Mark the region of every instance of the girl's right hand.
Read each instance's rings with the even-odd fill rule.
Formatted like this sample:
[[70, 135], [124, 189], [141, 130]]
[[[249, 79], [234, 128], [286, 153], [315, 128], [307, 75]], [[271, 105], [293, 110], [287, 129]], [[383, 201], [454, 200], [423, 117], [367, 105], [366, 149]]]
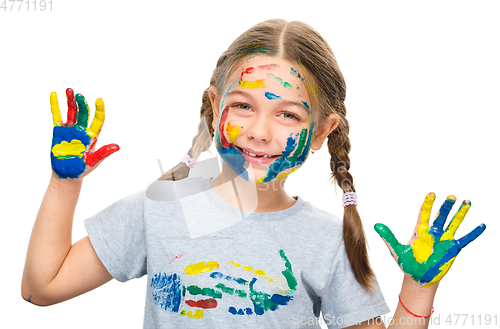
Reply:
[[52, 92], [50, 96], [50, 101], [54, 124], [52, 145], [51, 150], [51, 162], [53, 171], [60, 178], [82, 178], [92, 171], [106, 158], [111, 154], [119, 150], [118, 144], [109, 144], [102, 147], [94, 152], [96, 143], [104, 121], [105, 116], [103, 100], [100, 98], [96, 100], [96, 110], [94, 118], [90, 127], [87, 127], [89, 116], [89, 107], [83, 95], [77, 93], [76, 100], [72, 89], [68, 88], [66, 91], [68, 107], [67, 122], [63, 124], [60, 112], [56, 92]]

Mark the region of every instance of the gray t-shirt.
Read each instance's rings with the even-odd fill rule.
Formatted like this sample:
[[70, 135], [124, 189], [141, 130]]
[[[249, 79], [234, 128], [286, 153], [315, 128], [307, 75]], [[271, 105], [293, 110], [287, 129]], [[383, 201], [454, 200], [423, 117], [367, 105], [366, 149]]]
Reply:
[[146, 190], [131, 195], [118, 201], [85, 222], [90, 240], [100, 260], [114, 278], [122, 282], [148, 274], [144, 328], [320, 328], [318, 317], [321, 310], [328, 328], [343, 328], [390, 312], [377, 284], [374, 294], [366, 290], [354, 279], [342, 238], [342, 221], [334, 215], [319, 209], [297, 196], [294, 206], [281, 211], [264, 213], [241, 211], [226, 203], [212, 190], [208, 178], [189, 178], [178, 181], [157, 181]]

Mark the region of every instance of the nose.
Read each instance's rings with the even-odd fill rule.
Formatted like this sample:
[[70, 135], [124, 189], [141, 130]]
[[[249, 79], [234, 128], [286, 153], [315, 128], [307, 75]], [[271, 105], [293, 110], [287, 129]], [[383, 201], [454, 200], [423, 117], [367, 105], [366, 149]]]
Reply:
[[263, 115], [257, 115], [251, 123], [247, 124], [246, 131], [248, 138], [253, 139], [260, 141], [269, 142], [272, 138], [272, 128], [268, 118]]

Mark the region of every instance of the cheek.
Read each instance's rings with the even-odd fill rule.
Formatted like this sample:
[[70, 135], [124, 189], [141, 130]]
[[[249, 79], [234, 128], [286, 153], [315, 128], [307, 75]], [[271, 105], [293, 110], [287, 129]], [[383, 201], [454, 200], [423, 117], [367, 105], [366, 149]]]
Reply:
[[228, 147], [236, 141], [236, 139], [243, 129], [243, 125], [239, 124], [237, 118], [230, 114], [228, 107], [226, 107], [221, 113], [218, 121], [219, 123], [218, 128], [219, 138], [224, 146]]

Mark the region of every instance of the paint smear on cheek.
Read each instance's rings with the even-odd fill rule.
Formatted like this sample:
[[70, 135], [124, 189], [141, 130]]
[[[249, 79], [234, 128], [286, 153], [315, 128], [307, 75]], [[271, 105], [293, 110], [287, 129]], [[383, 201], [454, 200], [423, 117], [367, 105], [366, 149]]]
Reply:
[[236, 140], [237, 137], [241, 132], [243, 128], [243, 126], [234, 125], [230, 124], [235, 120], [230, 120], [227, 125], [226, 127], [226, 131], [228, 134], [229, 138], [229, 142], [233, 144]]

